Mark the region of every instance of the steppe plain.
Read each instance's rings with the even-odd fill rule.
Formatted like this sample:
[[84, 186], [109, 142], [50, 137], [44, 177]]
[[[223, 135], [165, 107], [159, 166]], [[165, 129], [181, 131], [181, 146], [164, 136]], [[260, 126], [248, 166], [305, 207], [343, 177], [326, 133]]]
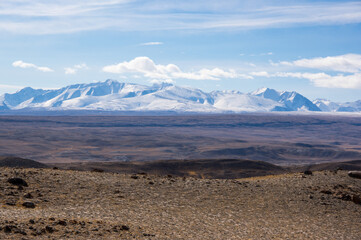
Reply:
[[[361, 171], [361, 118], [353, 116], [309, 115], [246, 114], [223, 116], [212, 115], [194, 116], [66, 116], [45, 117], [41, 116], [0, 116], [0, 155], [8, 157], [0, 157], [0, 239], [228, 239], [361, 239], [361, 179], [351, 178], [346, 170], [356, 169]], [[27, 184], [11, 183], [11, 178], [21, 178]], [[35, 162], [17, 157], [37, 160]]]
[[137, 161], [190, 159], [220, 159], [225, 158], [255, 160], [281, 165], [308, 164], [335, 161], [357, 160], [361, 159], [361, 148], [360, 144], [361, 128], [361, 116], [356, 116], [285, 114], [251, 114], [227, 115], [151, 116], [0, 116], [0, 155], [23, 157], [45, 163]]

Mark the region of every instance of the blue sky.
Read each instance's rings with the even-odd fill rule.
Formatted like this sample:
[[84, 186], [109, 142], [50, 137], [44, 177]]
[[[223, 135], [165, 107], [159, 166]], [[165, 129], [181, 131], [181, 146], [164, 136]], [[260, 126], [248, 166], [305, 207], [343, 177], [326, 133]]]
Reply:
[[171, 82], [181, 86], [190, 86], [207, 91], [218, 90], [237, 90], [243, 92], [249, 92], [261, 87], [268, 87], [280, 90], [296, 90], [310, 99], [324, 98], [336, 101], [353, 101], [361, 99], [361, 1], [258, 1], [238, 1], [234, 0], [222, 1], [204, 0], [192, 1], [175, 1], [167, 0], [145, 1], [123, 0], [52, 0], [1, 0], [0, 6], [0, 93], [14, 92], [23, 87], [30, 86], [36, 88], [58, 88], [70, 84], [103, 81], [110, 78], [122, 81], [149, 85], [160, 82]]

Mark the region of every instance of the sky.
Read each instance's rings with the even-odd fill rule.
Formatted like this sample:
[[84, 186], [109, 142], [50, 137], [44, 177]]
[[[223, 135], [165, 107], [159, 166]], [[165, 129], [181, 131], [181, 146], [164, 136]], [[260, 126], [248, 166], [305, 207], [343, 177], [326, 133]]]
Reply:
[[180, 1], [168, 0], [0, 0], [0, 94], [15, 92], [24, 87], [51, 89], [59, 88], [70, 84], [99, 82], [108, 79], [147, 85], [164, 82], [201, 89], [208, 92], [215, 90], [235, 90], [243, 92], [250, 92], [263, 87], [273, 88], [282, 91], [296, 91], [311, 99], [321, 98], [341, 102], [361, 100], [361, 1], [277, 0], [246, 0], [242, 1], [232, 0], [223, 1], [215, 0]]

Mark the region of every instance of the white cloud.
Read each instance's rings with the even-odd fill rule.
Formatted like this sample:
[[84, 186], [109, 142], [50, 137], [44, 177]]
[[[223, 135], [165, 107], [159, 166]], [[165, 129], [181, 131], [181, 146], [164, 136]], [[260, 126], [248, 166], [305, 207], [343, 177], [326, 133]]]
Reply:
[[334, 56], [322, 57], [307, 59], [302, 59], [290, 62], [284, 61], [279, 63], [288, 66], [292, 66], [308, 68], [324, 70], [344, 72], [352, 73], [361, 72], [361, 55], [357, 54], [346, 54], [344, 55]]
[[257, 72], [250, 72], [250, 75], [260, 77], [270, 77], [270, 74], [268, 72], [264, 71], [261, 71]]
[[[277, 68], [283, 67], [284, 68], [293, 69], [298, 68], [297, 72], [282, 72], [278, 72], [270, 75], [270, 77], [286, 77], [306, 79], [316, 86], [330, 88], [340, 88], [361, 89], [361, 55], [357, 54], [343, 54], [345, 55], [311, 58], [309, 59], [305, 58], [293, 61], [283, 61], [276, 63], [270, 61], [270, 65]], [[315, 69], [321, 71], [317, 73], [303, 72], [299, 72], [299, 68], [304, 68]], [[328, 71], [327, 73], [322, 71]]]
[[143, 43], [139, 45], [146, 46], [151, 46], [158, 45], [162, 45], [165, 43], [161, 42], [145, 42], [147, 43]]
[[150, 83], [155, 84], [160, 84], [165, 83], [174, 84], [175, 82], [174, 80], [170, 79], [153, 79], [149, 81]]
[[64, 68], [65, 72], [65, 74], [69, 75], [70, 74], [74, 74], [78, 71], [76, 69], [72, 68]]
[[173, 64], [163, 65], [159, 64], [155, 64], [153, 60], [147, 57], [137, 57], [132, 60], [128, 62], [127, 61], [117, 64], [107, 66], [103, 67], [103, 71], [105, 72], [121, 74], [130, 73], [140, 73], [144, 76], [148, 78], [155, 79], [179, 79], [202, 80], [219, 80], [222, 78], [253, 78], [250, 76], [236, 73], [236, 71], [231, 69], [229, 70], [225, 70], [218, 68], [209, 69], [205, 68], [195, 72], [183, 72], [177, 65]]
[[4, 88], [15, 89], [21, 89], [25, 87], [23, 86], [13, 85], [1, 84], [0, 83], [0, 88]]
[[47, 67], [41, 67], [31, 63], [27, 63], [20, 60], [18, 61], [16, 61], [12, 63], [12, 66], [16, 67], [25, 68], [33, 68], [40, 71], [45, 72], [53, 72], [53, 70]]
[[361, 22], [361, 5], [360, 1], [350, 2], [318, 2], [300, 3], [295, 0], [281, 6], [271, 1], [229, 1], [203, 0], [195, 1], [185, 0], [181, 2], [165, 0], [153, 1], [119, 0], [79, 0], [75, 1], [67, 0], [34, 0], [30, 1], [20, 0], [1, 0], [0, 5], [0, 30], [23, 34], [54, 34], [103, 29], [111, 29], [121, 31], [139, 31], [199, 29], [247, 29], [315, 25], [335, 25]]
[[306, 79], [311, 81], [314, 85], [319, 87], [334, 88], [344, 88], [357, 89], [361, 89], [361, 73], [357, 73], [348, 75], [345, 75], [341, 74], [333, 76], [322, 72], [320, 73], [310, 73], [304, 72], [306, 73], [296, 72], [280, 72], [275, 74], [272, 76], [279, 77], [289, 77]]
[[75, 74], [79, 71], [77, 70], [85, 69], [89, 69], [89, 67], [84, 63], [80, 64], [79, 64], [72, 66], [74, 67], [68, 67], [64, 68], [65, 72], [65, 74], [69, 75], [70, 74]]

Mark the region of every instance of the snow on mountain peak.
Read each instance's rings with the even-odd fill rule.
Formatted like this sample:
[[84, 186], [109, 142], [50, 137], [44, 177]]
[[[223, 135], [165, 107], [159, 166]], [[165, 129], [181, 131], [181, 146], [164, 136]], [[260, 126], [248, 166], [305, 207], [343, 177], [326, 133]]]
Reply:
[[[206, 112], [211, 113], [234, 112], [258, 112], [281, 111], [318, 111], [322, 110], [333, 111], [343, 110], [340, 105], [336, 109], [330, 108], [331, 104], [326, 102], [317, 101], [313, 103], [297, 92], [281, 92], [268, 88], [262, 88], [250, 93], [242, 93], [238, 91], [215, 91], [208, 93], [201, 90], [188, 87], [182, 87], [167, 83], [154, 84], [149, 86], [131, 83], [124, 83], [109, 79], [104, 82], [100, 82], [84, 84], [76, 84], [53, 90], [34, 89], [29, 87], [21, 90], [13, 94], [5, 94], [0, 97], [0, 110], [25, 109], [62, 110], [97, 110], [120, 111], [166, 111], [189, 112]], [[358, 103], [349, 103], [343, 107], [348, 111], [361, 111], [361, 101]]]

